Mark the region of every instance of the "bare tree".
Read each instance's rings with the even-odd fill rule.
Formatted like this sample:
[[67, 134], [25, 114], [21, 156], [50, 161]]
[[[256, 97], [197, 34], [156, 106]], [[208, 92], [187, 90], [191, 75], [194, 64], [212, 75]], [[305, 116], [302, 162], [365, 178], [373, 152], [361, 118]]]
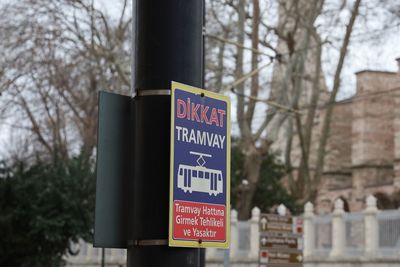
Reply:
[[[331, 91], [327, 88], [321, 65], [322, 46], [329, 44], [326, 40], [321, 40], [316, 23], [317, 19], [324, 11], [324, 1], [272, 1], [260, 5], [259, 1], [238, 0], [223, 2], [235, 12], [231, 18], [230, 25], [236, 25], [227, 35], [221, 35], [222, 32], [212, 34], [209, 39], [217, 40], [224, 43], [224, 47], [234, 47], [234, 71], [227, 70], [225, 76], [233, 78], [228, 80], [222, 90], [231, 89], [236, 95], [236, 116], [240, 140], [240, 148], [245, 158], [243, 169], [243, 183], [235, 191], [242, 199], [238, 205], [239, 219], [246, 219], [250, 213], [251, 203], [259, 178], [259, 174], [262, 158], [278, 148], [283, 148], [288, 172], [287, 182], [289, 191], [302, 202], [314, 195], [321, 178], [315, 166], [316, 162], [322, 167], [326, 152], [326, 139], [329, 135], [331, 113], [325, 116], [323, 130], [320, 136], [315, 134], [314, 123], [318, 105], [322, 103], [330, 104], [335, 100], [340, 84], [335, 83]], [[360, 1], [356, 1], [347, 29], [343, 37], [343, 43], [335, 78], [340, 76], [347, 49]], [[294, 145], [300, 147], [298, 158], [298, 167], [294, 168], [292, 162]], [[275, 62], [272, 74], [268, 78], [263, 70], [273, 58]], [[275, 22], [267, 17], [279, 15], [279, 21]], [[273, 4], [277, 4], [275, 11], [271, 11]], [[263, 120], [256, 120], [262, 113]], [[222, 61], [214, 61], [217, 66]], [[321, 148], [317, 155], [316, 147]], [[245, 63], [249, 57], [250, 64]], [[315, 138], [320, 138], [316, 143]], [[232, 31], [236, 37], [232, 37]]]
[[113, 20], [93, 5], [93, 1], [79, 0], [72, 1], [68, 0], [44, 1], [23, 0], [1, 6], [0, 15], [0, 48], [1, 52], [0, 69], [1, 114], [3, 122], [11, 123], [13, 128], [24, 128], [27, 135], [31, 135], [31, 152], [38, 152], [43, 156], [54, 156], [65, 158], [80, 151], [88, 158], [92, 155], [96, 144], [97, 116], [97, 94], [100, 89], [128, 93], [130, 86], [129, 72], [130, 60], [129, 54], [130, 14], [127, 0], [123, 1], [119, 17]]
[[[304, 89], [311, 94], [309, 98], [300, 102], [295, 108], [303, 110], [303, 113], [296, 113], [288, 122], [287, 139], [285, 157], [285, 161], [288, 172], [288, 186], [290, 191], [298, 200], [302, 204], [309, 200], [314, 200], [321, 182], [327, 151], [327, 144], [331, 124], [333, 107], [340, 87], [340, 78], [343, 67], [344, 60], [348, 51], [348, 47], [356, 18], [359, 12], [360, 1], [355, 1], [348, 24], [346, 28], [340, 50], [339, 57], [334, 76], [334, 83], [331, 90], [326, 90], [323, 77], [321, 77], [321, 47], [322, 43], [318, 33], [314, 27], [310, 33], [312, 37], [317, 45], [313, 54], [315, 62], [314, 67], [315, 75], [308, 75], [310, 79], [310, 85]], [[321, 112], [317, 109], [319, 105], [325, 108], [325, 114], [322, 120], [322, 126], [321, 130], [314, 126], [314, 122], [316, 114]], [[300, 152], [297, 156], [297, 161], [292, 165], [293, 151], [293, 141], [296, 141], [296, 147], [298, 147]], [[301, 80], [294, 80], [293, 87], [302, 88]], [[324, 96], [320, 98], [321, 92]]]

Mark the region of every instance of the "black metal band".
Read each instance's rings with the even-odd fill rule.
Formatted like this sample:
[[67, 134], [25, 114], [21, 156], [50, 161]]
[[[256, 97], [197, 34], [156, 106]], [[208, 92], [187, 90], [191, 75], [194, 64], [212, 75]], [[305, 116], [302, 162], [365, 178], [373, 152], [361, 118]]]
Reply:
[[148, 240], [135, 240], [133, 243], [134, 246], [155, 246], [168, 245], [168, 240], [166, 239], [152, 239]]
[[136, 95], [139, 96], [147, 96], [164, 95], [171, 95], [171, 90], [169, 89], [155, 89], [147, 90], [137, 89], [136, 91]]

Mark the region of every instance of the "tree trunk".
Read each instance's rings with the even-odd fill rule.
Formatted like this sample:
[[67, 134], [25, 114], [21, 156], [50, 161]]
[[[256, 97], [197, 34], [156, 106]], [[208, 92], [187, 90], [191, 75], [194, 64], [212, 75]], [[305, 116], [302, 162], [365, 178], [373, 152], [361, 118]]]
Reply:
[[316, 170], [315, 175], [308, 199], [312, 200], [316, 197], [317, 193], [318, 187], [322, 179], [323, 172], [326, 152], [326, 148], [329, 136], [332, 116], [334, 104], [336, 100], [336, 97], [340, 87], [340, 78], [345, 58], [347, 53], [351, 35], [355, 21], [357, 17], [359, 12], [359, 7], [362, 0], [356, 0], [353, 7], [352, 13], [350, 18], [349, 23], [346, 28], [346, 32], [343, 41], [340, 51], [339, 61], [335, 72], [333, 89], [332, 90], [327, 107], [322, 129], [321, 137], [319, 141], [319, 146], [318, 150], [317, 159]]
[[243, 179], [238, 191], [239, 196], [238, 198], [239, 200], [237, 208], [238, 208], [238, 220], [246, 220], [250, 217], [251, 207], [252, 202], [257, 186], [259, 178], [262, 161], [262, 156], [257, 149], [253, 147], [250, 153], [245, 156], [243, 167]]

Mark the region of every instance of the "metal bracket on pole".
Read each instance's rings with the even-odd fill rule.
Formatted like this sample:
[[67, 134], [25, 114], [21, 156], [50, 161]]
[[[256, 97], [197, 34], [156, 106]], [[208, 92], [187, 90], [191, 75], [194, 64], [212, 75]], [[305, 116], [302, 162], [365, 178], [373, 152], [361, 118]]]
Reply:
[[133, 246], [157, 246], [168, 245], [168, 240], [166, 239], [155, 239], [151, 240], [134, 240], [133, 242]]
[[167, 95], [171, 95], [171, 90], [169, 89], [152, 89], [148, 90], [138, 89], [136, 91], [136, 96], [152, 96]]

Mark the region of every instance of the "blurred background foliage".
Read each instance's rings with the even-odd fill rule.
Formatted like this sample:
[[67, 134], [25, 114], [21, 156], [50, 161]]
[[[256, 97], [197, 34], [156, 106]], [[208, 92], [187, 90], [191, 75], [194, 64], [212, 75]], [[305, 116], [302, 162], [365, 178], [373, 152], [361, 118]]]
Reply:
[[[263, 156], [262, 165], [260, 172], [260, 181], [257, 186], [255, 194], [252, 200], [252, 207], [257, 207], [261, 209], [261, 211], [266, 213], [270, 212], [274, 213], [277, 206], [282, 203], [294, 214], [298, 214], [301, 213], [301, 206], [296, 203], [296, 199], [287, 192], [282, 181], [285, 174], [285, 167], [277, 158], [274, 154]], [[241, 199], [241, 195], [244, 190], [239, 190], [247, 185], [243, 181], [243, 168], [244, 156], [237, 145], [238, 139], [232, 139], [231, 156], [231, 198], [232, 208], [237, 209]]]
[[31, 165], [18, 161], [9, 166], [3, 162], [1, 167], [0, 182], [0, 234], [2, 241], [0, 245], [0, 266], [38, 267], [47, 266], [60, 266], [63, 262], [63, 255], [78, 253], [73, 244], [81, 238], [89, 242], [92, 240], [95, 183], [94, 174], [91, 167], [93, 163], [84, 160], [79, 155], [66, 161], [55, 159], [51, 162], [43, 162], [39, 161]]

